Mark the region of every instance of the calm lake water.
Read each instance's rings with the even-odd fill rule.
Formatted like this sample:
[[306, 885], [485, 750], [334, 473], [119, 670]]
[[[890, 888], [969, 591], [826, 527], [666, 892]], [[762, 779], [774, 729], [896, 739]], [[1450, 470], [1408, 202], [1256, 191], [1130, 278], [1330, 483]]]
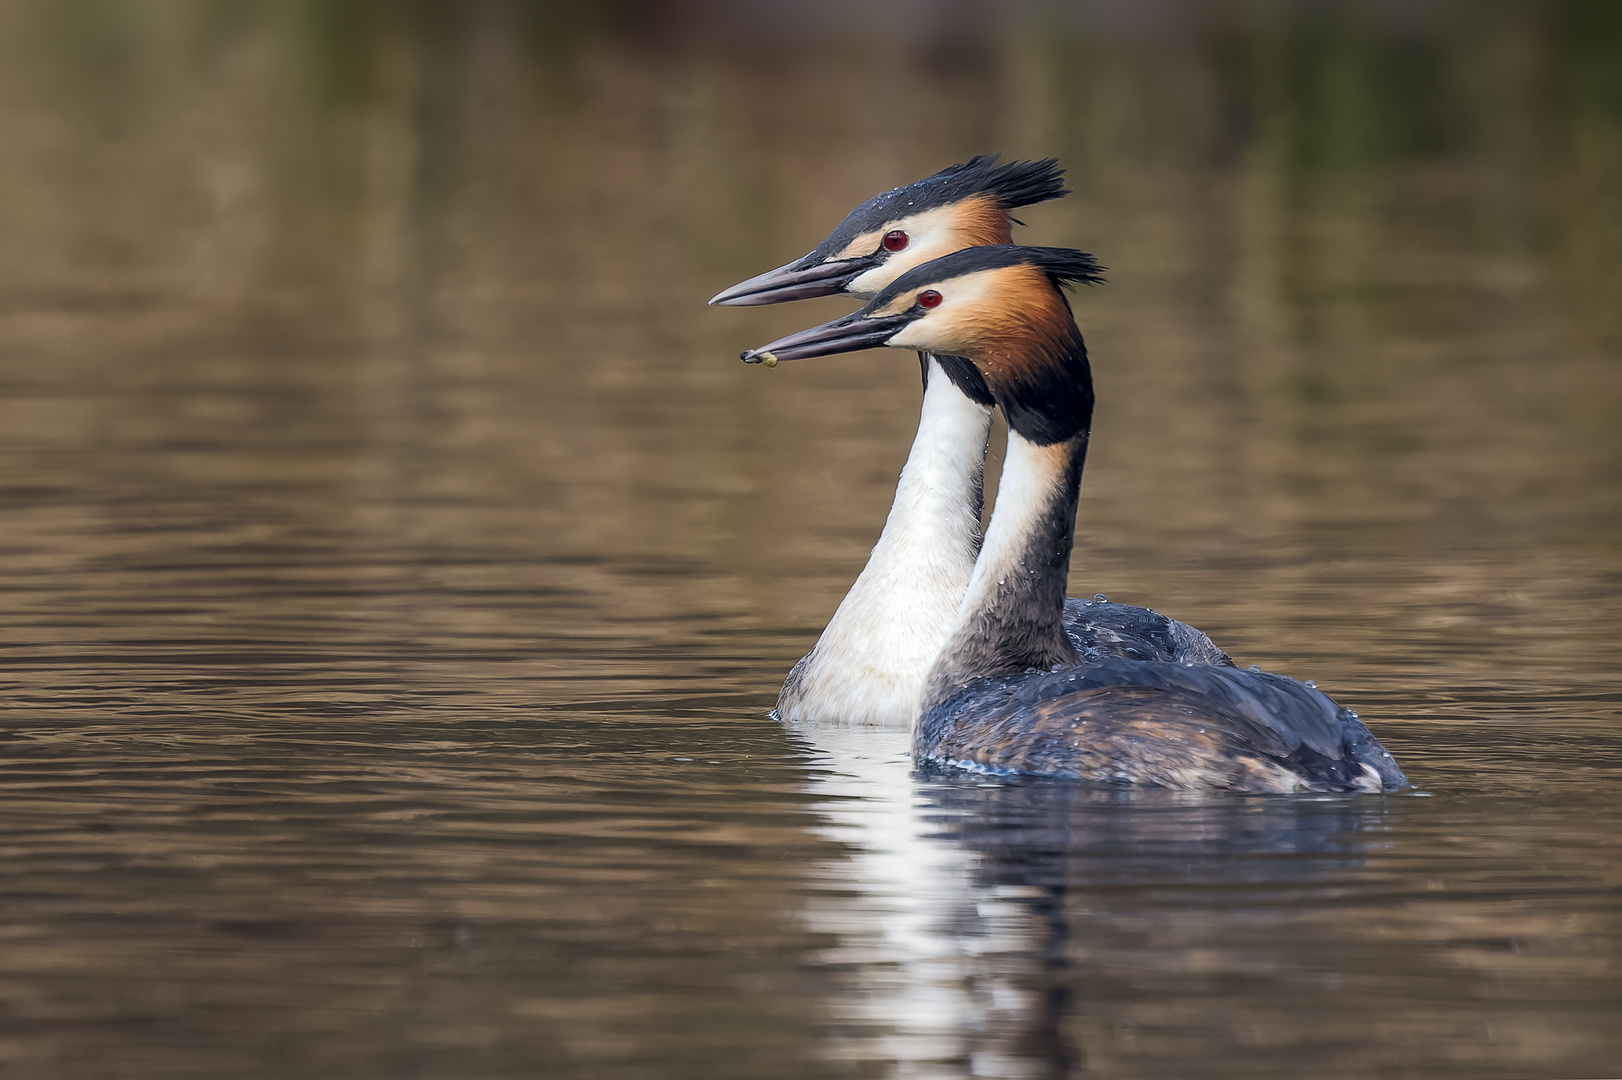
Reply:
[[[1592, 1077], [1622, 1072], [1622, 48], [1622, 26], [1606, 3], [1330, 7], [1151, 5], [866, 7], [43, 1], [0, 8], [0, 1074], [21, 1077]], [[862, 198], [986, 149], [1062, 158], [1076, 194], [1028, 213], [1023, 239], [1096, 251], [1112, 281], [1076, 298], [1101, 396], [1083, 495], [1071, 592], [1149, 605], [1203, 627], [1238, 660], [1313, 679], [1369, 720], [1418, 789], [1390, 798], [1203, 797], [914, 771], [904, 732], [786, 729], [767, 717], [782, 675], [814, 639], [876, 538], [917, 417], [917, 362], [892, 350], [759, 371], [736, 352], [844, 309], [837, 301], [744, 312], [703, 306], [717, 289], [803, 253]]]

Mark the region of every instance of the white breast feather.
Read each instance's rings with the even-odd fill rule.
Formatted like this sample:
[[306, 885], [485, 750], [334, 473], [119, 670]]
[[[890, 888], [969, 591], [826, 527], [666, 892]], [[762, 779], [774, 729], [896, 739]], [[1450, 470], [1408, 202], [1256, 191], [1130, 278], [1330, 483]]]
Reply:
[[978, 552], [979, 528], [975, 495], [982, 468], [991, 412], [963, 395], [932, 359], [920, 425], [883, 532], [866, 566], [780, 698], [778, 708], [783, 719], [868, 726], [906, 727], [911, 721], [926, 676], [957, 615]]

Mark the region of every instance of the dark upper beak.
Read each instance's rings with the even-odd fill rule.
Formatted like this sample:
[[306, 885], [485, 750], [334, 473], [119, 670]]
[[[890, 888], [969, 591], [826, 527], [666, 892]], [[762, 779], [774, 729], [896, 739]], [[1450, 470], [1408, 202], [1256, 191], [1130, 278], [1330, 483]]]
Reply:
[[910, 315], [864, 316], [858, 312], [825, 324], [786, 336], [761, 348], [743, 352], [740, 357], [747, 363], [773, 366], [780, 361], [798, 360], [880, 347], [913, 319]]
[[854, 278], [876, 264], [877, 260], [871, 256], [827, 262], [817, 262], [805, 267], [803, 258], [739, 283], [719, 293], [709, 301], [710, 305], [737, 306], [755, 306], [838, 294]]

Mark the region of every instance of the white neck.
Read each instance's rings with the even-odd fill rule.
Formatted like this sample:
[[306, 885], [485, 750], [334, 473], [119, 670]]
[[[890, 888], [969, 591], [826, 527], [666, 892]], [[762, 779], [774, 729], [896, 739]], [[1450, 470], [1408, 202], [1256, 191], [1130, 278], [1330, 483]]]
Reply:
[[962, 393], [931, 356], [920, 423], [884, 529], [866, 565], [812, 650], [791, 673], [778, 700], [778, 715], [787, 720], [905, 728], [911, 722], [926, 676], [957, 614], [979, 552], [983, 470], [991, 412]]
[[981, 556], [977, 561], [955, 623], [962, 621], [968, 613], [995, 604], [999, 589], [1005, 589], [1009, 574], [1030, 573], [1024, 565], [1025, 550], [1029, 538], [1049, 511], [1056, 492], [1057, 479], [1051, 461], [1052, 453], [1010, 430], [998, 490], [997, 502], [987, 526]]

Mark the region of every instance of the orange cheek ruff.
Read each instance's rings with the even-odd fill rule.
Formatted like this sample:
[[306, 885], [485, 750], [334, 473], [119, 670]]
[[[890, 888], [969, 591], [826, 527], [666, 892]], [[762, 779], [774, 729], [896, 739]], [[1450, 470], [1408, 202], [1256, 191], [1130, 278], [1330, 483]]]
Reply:
[[1007, 212], [995, 198], [988, 194], [968, 199], [961, 203], [953, 224], [961, 247], [1005, 245], [1012, 243], [1011, 226]]
[[1059, 374], [1076, 331], [1071, 313], [1061, 295], [1044, 272], [1036, 267], [1016, 266], [997, 274], [985, 300], [962, 318], [952, 334], [967, 357], [975, 362], [993, 391], [1040, 383]]

